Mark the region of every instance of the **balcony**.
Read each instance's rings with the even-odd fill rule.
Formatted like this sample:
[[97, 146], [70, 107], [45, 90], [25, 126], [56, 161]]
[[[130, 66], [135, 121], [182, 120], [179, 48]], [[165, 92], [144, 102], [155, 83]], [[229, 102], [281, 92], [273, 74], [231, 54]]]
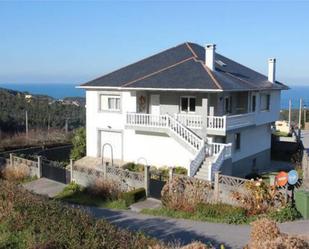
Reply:
[[[225, 135], [227, 131], [236, 129], [248, 126], [255, 125], [256, 122], [255, 117], [255, 113], [247, 113], [245, 114], [232, 115], [218, 116], [208, 116], [206, 123], [207, 133], [213, 135]], [[173, 117], [166, 115], [156, 115], [140, 113], [127, 113], [126, 120], [126, 125], [137, 127], [147, 127], [160, 129], [169, 126], [169, 119]], [[194, 130], [203, 129], [203, 120], [201, 115], [183, 114], [174, 114], [173, 119], [181, 124], [185, 127]]]
[[256, 122], [255, 117], [255, 113], [247, 113], [243, 114], [234, 115], [220, 116], [208, 116], [207, 119], [207, 131], [209, 134], [218, 135], [224, 135], [227, 131], [245, 127], [248, 126], [255, 125]]

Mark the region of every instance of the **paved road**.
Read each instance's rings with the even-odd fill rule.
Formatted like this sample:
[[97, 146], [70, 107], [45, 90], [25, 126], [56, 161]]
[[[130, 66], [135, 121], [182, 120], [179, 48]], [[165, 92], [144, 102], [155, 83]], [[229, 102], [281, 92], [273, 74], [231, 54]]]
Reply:
[[[181, 219], [174, 219], [145, 215], [130, 211], [125, 211], [111, 210], [99, 208], [92, 208], [87, 207], [86, 210], [98, 218], [103, 218], [120, 227], [135, 231], [140, 230], [153, 237], [155, 237], [161, 240], [170, 242], [173, 241], [177, 241], [183, 244], [187, 244], [193, 241], [211, 242], [215, 245], [218, 246], [223, 243], [228, 248], [242, 248], [249, 241], [250, 226], [246, 225], [233, 225], [213, 223], [193, 221]], [[309, 220], [307, 220], [281, 224], [280, 227], [281, 231], [292, 234], [301, 234], [309, 236]]]

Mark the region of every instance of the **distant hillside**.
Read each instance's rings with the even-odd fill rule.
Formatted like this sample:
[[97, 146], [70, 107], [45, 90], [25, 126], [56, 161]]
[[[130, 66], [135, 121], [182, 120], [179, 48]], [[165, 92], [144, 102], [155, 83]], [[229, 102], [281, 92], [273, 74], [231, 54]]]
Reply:
[[25, 129], [25, 113], [28, 112], [28, 117], [29, 129], [33, 129], [37, 128], [44, 129], [49, 127], [52, 128], [64, 128], [67, 119], [70, 130], [85, 125], [85, 110], [84, 105], [78, 105], [68, 102], [55, 101], [52, 97], [44, 95], [38, 95], [27, 92], [21, 92], [8, 89], [0, 88], [0, 131], [5, 132], [23, 132]]

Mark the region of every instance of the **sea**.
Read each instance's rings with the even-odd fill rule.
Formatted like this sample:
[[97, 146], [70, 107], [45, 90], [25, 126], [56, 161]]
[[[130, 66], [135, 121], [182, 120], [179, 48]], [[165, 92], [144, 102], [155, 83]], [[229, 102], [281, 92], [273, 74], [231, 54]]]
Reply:
[[[77, 84], [63, 83], [64, 84], [58, 83], [46, 83], [42, 84], [36, 83], [18, 83], [20, 84], [12, 83], [0, 83], [0, 87], [19, 91], [32, 93], [33, 94], [37, 94], [48, 95], [56, 99], [62, 99], [65, 97], [85, 97], [85, 90], [83, 89], [76, 88]], [[307, 85], [300, 85], [290, 86], [290, 90], [282, 91], [281, 98], [281, 109], [287, 109], [289, 104], [290, 99], [292, 103], [292, 108], [298, 108], [300, 99], [301, 97], [303, 100], [303, 104], [307, 107], [309, 107], [309, 84]]]

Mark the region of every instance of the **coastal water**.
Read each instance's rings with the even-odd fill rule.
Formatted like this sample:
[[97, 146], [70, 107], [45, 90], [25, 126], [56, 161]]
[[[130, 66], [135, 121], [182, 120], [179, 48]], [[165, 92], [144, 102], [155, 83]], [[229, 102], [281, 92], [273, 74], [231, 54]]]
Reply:
[[[19, 91], [26, 91], [30, 93], [48, 95], [56, 99], [61, 99], [65, 97], [85, 97], [85, 90], [76, 88], [77, 84], [68, 84], [70, 83], [62, 84], [58, 83], [40, 84], [15, 84], [11, 83], [1, 84], [0, 82], [0, 87], [6, 88]], [[282, 91], [281, 100], [281, 109], [287, 109], [288, 105], [289, 99], [291, 99], [293, 108], [299, 108], [299, 99], [302, 98], [306, 106], [309, 107], [309, 83], [307, 86], [303, 85], [304, 86], [290, 86], [291, 90]]]
[[85, 97], [85, 90], [76, 88], [77, 84], [73, 84], [65, 83], [64, 84], [58, 83], [49, 83], [41, 84], [37, 83], [35, 84], [30, 83], [20, 84], [11, 83], [1, 84], [0, 82], [0, 87], [19, 91], [24, 92], [28, 92], [34, 94], [38, 94], [47, 95], [52, 97], [56, 99], [62, 99], [65, 97]]

